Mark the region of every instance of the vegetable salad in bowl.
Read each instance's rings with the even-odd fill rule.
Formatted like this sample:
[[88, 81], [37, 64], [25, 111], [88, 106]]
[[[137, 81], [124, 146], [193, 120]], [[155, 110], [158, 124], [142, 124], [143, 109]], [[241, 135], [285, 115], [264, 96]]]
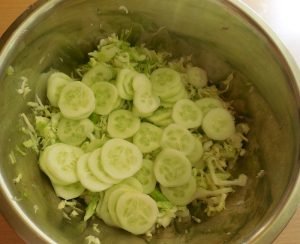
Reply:
[[[101, 40], [97, 50], [89, 53], [89, 62], [81, 66], [70, 75], [57, 71], [51, 72], [47, 82], [47, 103], [43, 104], [38, 96], [34, 102], [28, 103], [34, 114], [35, 120], [32, 124], [26, 115], [21, 114], [27, 127], [23, 130], [30, 138], [23, 143], [26, 148], [35, 150], [39, 155], [39, 167], [48, 177], [57, 196], [64, 200], [61, 208], [71, 207], [72, 211], [66, 214], [66, 218], [72, 218], [82, 211], [84, 222], [95, 216], [104, 221], [107, 225], [123, 229], [133, 234], [150, 236], [159, 229], [168, 227], [174, 220], [183, 216], [190, 218], [198, 224], [202, 219], [193, 215], [190, 210], [196, 206], [204, 206], [202, 215], [213, 216], [225, 209], [227, 197], [237, 188], [247, 185], [247, 176], [243, 174], [236, 175], [232, 173], [238, 161], [246, 152], [245, 147], [249, 125], [236, 112], [229, 101], [225, 101], [223, 95], [227, 91], [234, 74], [231, 74], [218, 86], [209, 81], [205, 70], [192, 64], [191, 57], [173, 59], [170, 53], [149, 50], [144, 46], [131, 46], [129, 42], [114, 34]], [[76, 203], [86, 203], [86, 209], [79, 208]]]

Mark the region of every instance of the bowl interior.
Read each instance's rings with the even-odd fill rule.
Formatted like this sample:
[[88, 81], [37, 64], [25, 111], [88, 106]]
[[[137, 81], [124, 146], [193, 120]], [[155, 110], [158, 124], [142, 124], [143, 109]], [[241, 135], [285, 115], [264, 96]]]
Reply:
[[[131, 29], [130, 41], [134, 44], [145, 43], [148, 48], [171, 51], [175, 57], [191, 55], [194, 63], [207, 70], [209, 79], [217, 83], [233, 71], [235, 77], [228, 96], [237, 110], [249, 119], [251, 129], [247, 155], [242, 159], [236, 172], [245, 172], [250, 178], [247, 187], [238, 189], [230, 197], [225, 211], [194, 226], [188, 234], [175, 232], [173, 228], [166, 229], [152, 239], [152, 243], [198, 243], [202, 241], [210, 243], [254, 241], [257, 233], [271, 224], [271, 217], [282, 208], [294, 185], [299, 172], [297, 161], [299, 145], [299, 117], [297, 111], [299, 101], [295, 79], [284, 58], [275, 44], [259, 26], [258, 24], [236, 6], [227, 1], [167, 0], [146, 0], [142, 5], [140, 0], [112, 1], [55, 0], [38, 2], [36, 11], [29, 15], [17, 30], [11, 29], [2, 39], [0, 46], [0, 127], [0, 169], [3, 204], [2, 209], [7, 211], [7, 217], [15, 216], [18, 221], [10, 220], [14, 226], [18, 225], [24, 238], [31, 242], [34, 238], [48, 242], [55, 241], [61, 243], [83, 243], [83, 239], [90, 234], [94, 234], [92, 227], [95, 222], [101, 226], [100, 240], [104, 243], [145, 243], [144, 239], [104, 225], [101, 221], [96, 219], [89, 223], [85, 223], [77, 219], [70, 221], [65, 219], [57, 206], [60, 200], [56, 197], [45, 175], [40, 172], [37, 163], [37, 157], [33, 151], [25, 156], [16, 153], [17, 163], [12, 165], [9, 161], [9, 154], [27, 138], [19, 130], [22, 126], [19, 114], [29, 112], [26, 102], [34, 99], [36, 94], [45, 101], [45, 83], [51, 69], [56, 69], [70, 74], [79, 65], [87, 61], [87, 53], [95, 48], [99, 40], [111, 33], [119, 32], [125, 29]], [[32, 90], [25, 99], [16, 93], [22, 81], [22, 77], [26, 77]], [[21, 173], [23, 177], [20, 183], [14, 184], [13, 179]], [[267, 174], [261, 178], [255, 177], [262, 168]], [[8, 76], [6, 71], [10, 65], [14, 68], [14, 73]], [[35, 236], [23, 226], [35, 228]], [[126, 6], [130, 12], [125, 12], [121, 6]], [[276, 234], [269, 238], [275, 238]]]

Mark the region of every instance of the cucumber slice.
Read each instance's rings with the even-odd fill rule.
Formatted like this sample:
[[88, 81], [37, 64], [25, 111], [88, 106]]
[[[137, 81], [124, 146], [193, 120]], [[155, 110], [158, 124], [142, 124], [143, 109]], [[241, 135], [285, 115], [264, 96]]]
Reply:
[[142, 153], [149, 153], [159, 148], [160, 146], [163, 130], [160, 128], [152, 124], [145, 122], [141, 123], [141, 124], [139, 129], [133, 137], [133, 143], [139, 148]]
[[94, 93], [96, 101], [95, 113], [99, 114], [100, 115], [106, 115], [110, 113], [114, 108], [114, 107], [118, 101], [118, 92], [116, 87], [110, 83], [106, 82], [95, 82], [91, 87]]
[[171, 97], [183, 88], [183, 83], [182, 85], [180, 74], [176, 71], [172, 69], [168, 68], [159, 68], [152, 72], [150, 79], [151, 80], [154, 93], [161, 97], [163, 99], [171, 96]]
[[62, 90], [59, 98], [58, 105], [63, 116], [67, 118], [77, 120], [87, 118], [91, 115], [95, 108], [96, 103], [95, 98], [93, 91], [82, 82], [76, 81], [78, 82], [72, 82], [66, 85]]
[[130, 192], [126, 192], [118, 199], [116, 207], [116, 213], [122, 228], [135, 235], [143, 234], [150, 230], [154, 225], [159, 213], [156, 203], [152, 198], [145, 194], [133, 192], [128, 191]]
[[206, 71], [198, 67], [189, 67], [188, 66], [187, 71], [188, 82], [194, 86], [194, 87], [198, 88], [202, 88], [206, 86], [207, 86], [208, 80], [207, 74]]
[[185, 206], [192, 202], [194, 198], [196, 192], [197, 186], [195, 177], [191, 177], [187, 183], [181, 186], [175, 187], [165, 187], [161, 185], [160, 188], [163, 194], [169, 201], [175, 205], [181, 206]]
[[60, 181], [65, 182], [70, 184], [78, 182], [78, 177], [76, 172], [76, 168], [77, 160], [82, 156], [83, 152], [80, 148], [61, 143], [57, 143], [49, 146], [45, 149], [46, 153], [44, 158], [46, 167], [52, 175]]
[[82, 79], [82, 82], [86, 84], [87, 86], [91, 86], [95, 83], [101, 81], [108, 81], [112, 80], [115, 76], [115, 73], [112, 67], [104, 63], [98, 63], [97, 65], [93, 67], [86, 73], [84, 75]]
[[130, 177], [122, 181], [119, 185], [122, 185], [127, 186], [135, 190], [135, 191], [142, 192], [143, 192], [143, 187], [141, 183], [135, 178], [134, 177]]
[[158, 182], [163, 186], [168, 187], [174, 187], [181, 186], [187, 183], [192, 176], [192, 169], [191, 164], [187, 158], [182, 152], [172, 149], [165, 149], [159, 153], [155, 160], [154, 167], [154, 173]]
[[134, 105], [132, 108], [132, 112], [135, 116], [143, 118], [150, 116], [154, 113], [150, 112], [152, 113], [142, 113], [139, 111], [137, 109]]
[[184, 99], [177, 101], [173, 108], [172, 117], [176, 124], [178, 124], [184, 127], [185, 128], [196, 128], [200, 126], [203, 118], [202, 112], [192, 100], [187, 99]]
[[52, 106], [57, 107], [60, 94], [65, 85], [66, 85], [72, 81], [72, 79], [68, 76], [65, 74], [61, 72], [56, 72], [52, 74], [51, 74], [47, 82], [47, 97], [49, 101]]
[[203, 114], [204, 115], [206, 115], [211, 109], [216, 108], [222, 108], [224, 107], [221, 100], [216, 98], [209, 97], [205, 97], [200, 99], [195, 102], [198, 107], [199, 107]]
[[188, 130], [181, 126], [176, 124], [171, 124], [164, 129], [161, 142], [161, 146], [165, 148], [172, 148], [182, 152], [186, 155], [190, 155], [193, 150], [195, 146], [195, 141], [193, 136]]
[[92, 133], [94, 129], [94, 125], [89, 119], [77, 120], [72, 120], [64, 118], [61, 118], [58, 124], [57, 133], [57, 135], [60, 141], [67, 144], [77, 146], [81, 144], [87, 137], [88, 135]]
[[54, 184], [64, 186], [66, 186], [70, 184], [66, 181], [63, 181], [58, 179], [48, 170], [47, 165], [47, 154], [49, 150], [49, 146], [48, 148], [44, 148], [46, 149], [40, 154], [39, 161], [39, 166], [42, 171], [47, 175], [53, 185]]
[[206, 135], [210, 138], [214, 140], [225, 140], [230, 137], [235, 133], [235, 125], [233, 116], [231, 115], [229, 111], [223, 108], [214, 108], [216, 109], [211, 109], [205, 116], [203, 120], [202, 127]]
[[119, 93], [120, 97], [126, 100], [133, 100], [134, 91], [133, 90], [132, 84], [133, 80], [137, 73], [136, 72], [136, 71], [130, 69], [124, 68], [119, 71], [116, 82], [116, 86]]
[[89, 158], [88, 159], [88, 166], [92, 173], [102, 182], [109, 184], [115, 184], [119, 182], [120, 180], [115, 179], [110, 176], [104, 171], [101, 160], [101, 148], [99, 148], [92, 152]]
[[134, 95], [133, 103], [138, 112], [139, 112], [142, 114], [148, 114], [154, 112], [160, 105], [160, 100], [158, 96], [154, 95], [151, 91], [152, 90], [139, 90], [141, 91], [136, 91]]
[[138, 148], [133, 144], [125, 140], [119, 139], [112, 139], [105, 143], [103, 147], [101, 156], [103, 168], [106, 172], [108, 174], [112, 177], [116, 179], [124, 179], [132, 176], [141, 168], [142, 164], [142, 154]]
[[54, 183], [52, 183], [52, 185], [57, 196], [67, 200], [73, 199], [79, 197], [85, 190], [85, 188], [80, 184], [82, 183], [78, 182], [76, 183], [64, 186], [58, 185]]
[[155, 189], [156, 183], [156, 179], [154, 173], [154, 164], [151, 160], [145, 159], [143, 161], [142, 167], [134, 176], [142, 185], [144, 194], [148, 194], [150, 193]]
[[96, 215], [101, 219], [105, 222], [104, 223], [110, 226], [117, 227], [119, 227], [117, 223], [114, 221], [113, 221], [108, 209], [108, 202], [109, 196], [114, 190], [115, 185], [107, 190], [105, 192], [104, 196], [103, 201], [99, 202], [96, 209]]
[[119, 138], [123, 139], [131, 137], [137, 132], [140, 127], [140, 119], [131, 112], [127, 110], [116, 110], [109, 114], [108, 121], [107, 130], [110, 136], [114, 138]]
[[[159, 107], [156, 111], [154, 111], [152, 115], [146, 117], [146, 121], [147, 120], [152, 123], [158, 126], [166, 126], [173, 122], [172, 115], [172, 109], [170, 108]], [[167, 125], [166, 123], [167, 120]]]
[[203, 148], [202, 143], [200, 139], [201, 138], [196, 137], [194, 139], [195, 141], [195, 145], [193, 151], [189, 154], [187, 156], [188, 160], [189, 159], [193, 166], [195, 166], [197, 163], [202, 157], [204, 151]]
[[147, 90], [152, 92], [152, 87], [151, 82], [148, 77], [144, 74], [138, 74], [140, 73], [136, 74], [132, 82], [132, 85], [134, 92], [138, 92], [140, 91]]
[[87, 189], [92, 192], [99, 192], [103, 191], [112, 186], [112, 184], [110, 184], [100, 181], [90, 170], [88, 166], [88, 158], [90, 157], [90, 153], [88, 153], [81, 156], [77, 163], [77, 172], [79, 180], [83, 186]]
[[119, 221], [118, 217], [116, 213], [116, 207], [118, 200], [121, 196], [127, 192], [131, 191], [135, 191], [129, 187], [125, 185], [118, 185], [114, 187], [114, 188], [110, 193], [108, 196], [107, 207], [108, 211], [112, 221], [113, 221], [116, 226], [120, 226], [121, 225]]

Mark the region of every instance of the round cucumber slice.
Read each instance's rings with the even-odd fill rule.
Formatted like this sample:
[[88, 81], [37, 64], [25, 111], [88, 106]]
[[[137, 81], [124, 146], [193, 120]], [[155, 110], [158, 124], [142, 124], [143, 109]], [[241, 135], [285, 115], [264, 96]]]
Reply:
[[149, 153], [159, 148], [160, 146], [163, 130], [160, 128], [152, 124], [145, 122], [141, 123], [141, 124], [139, 129], [133, 137], [133, 143], [139, 148], [142, 153]]
[[78, 177], [76, 171], [76, 165], [78, 160], [83, 153], [83, 152], [80, 148], [61, 143], [56, 143], [46, 148], [47, 152], [44, 159], [45, 161], [46, 167], [53, 176], [59, 180], [63, 182], [67, 182], [70, 184], [78, 182]]
[[161, 142], [161, 146], [165, 148], [172, 148], [182, 152], [186, 155], [189, 155], [193, 150], [195, 146], [195, 141], [193, 135], [188, 130], [181, 126], [176, 124], [171, 124], [164, 129]]
[[192, 169], [191, 164], [183, 153], [173, 149], [165, 149], [159, 153], [155, 160], [154, 168], [154, 172], [157, 180], [162, 186], [169, 187], [174, 187], [181, 186], [187, 183], [192, 176]]
[[208, 80], [207, 74], [206, 71], [198, 67], [189, 67], [188, 66], [187, 71], [188, 82], [194, 86], [194, 87], [198, 88], [202, 88], [206, 86], [207, 86]]
[[82, 82], [88, 86], [92, 86], [95, 83], [101, 81], [108, 81], [112, 80], [115, 76], [115, 73], [112, 67], [104, 63], [98, 63], [97, 65], [93, 67], [86, 73], [84, 75], [82, 79]]
[[204, 151], [203, 148], [202, 143], [200, 139], [200, 138], [195, 137], [195, 146], [193, 150], [190, 154], [187, 155], [188, 160], [189, 159], [193, 166], [195, 166], [197, 163], [202, 157]]
[[[146, 120], [158, 126], [166, 126], [173, 122], [172, 117], [172, 108], [168, 108], [160, 107], [155, 111], [154, 111], [152, 115], [146, 117]], [[166, 122], [164, 121], [171, 122], [167, 124], [166, 123]]]
[[61, 118], [58, 124], [57, 133], [57, 135], [60, 141], [67, 144], [77, 146], [81, 144], [87, 137], [89, 134], [93, 132], [94, 128], [94, 124], [88, 119], [78, 120], [74, 120], [63, 118]]
[[48, 148], [44, 148], [46, 149], [40, 154], [39, 161], [39, 166], [42, 171], [47, 175], [51, 182], [52, 183], [63, 186], [69, 185], [70, 184], [66, 181], [63, 181], [58, 179], [48, 170], [47, 165], [47, 154], [49, 150], [49, 146]]
[[115, 43], [111, 43], [113, 44], [107, 44], [109, 45], [102, 46], [100, 52], [97, 52], [96, 56], [97, 60], [104, 61], [102, 62], [107, 62], [111, 61], [120, 50], [119, 47], [116, 46]]
[[160, 101], [159, 97], [153, 94], [151, 90], [145, 90], [140, 90], [135, 92], [134, 96], [133, 103], [138, 112], [139, 112], [143, 114], [148, 114], [154, 112], [160, 105]]
[[144, 194], [148, 194], [150, 193], [155, 189], [156, 183], [156, 179], [154, 173], [154, 164], [151, 160], [145, 159], [143, 161], [142, 167], [134, 176], [142, 185]]
[[95, 98], [93, 91], [83, 83], [78, 81], [76, 82], [72, 82], [66, 85], [62, 90], [59, 98], [58, 105], [60, 109], [63, 116], [67, 118], [77, 120], [81, 119], [88, 118], [94, 110], [96, 105]]
[[79, 180], [83, 186], [87, 189], [92, 192], [99, 192], [103, 191], [112, 186], [112, 184], [110, 184], [100, 181], [90, 170], [88, 166], [88, 158], [90, 157], [90, 153], [88, 153], [81, 156], [77, 163], [77, 172]]
[[72, 81], [73, 81], [70, 77], [65, 74], [61, 72], [55, 72], [51, 74], [47, 82], [47, 97], [49, 101], [52, 106], [57, 107], [60, 94], [65, 85], [66, 85]]
[[135, 235], [143, 234], [150, 230], [155, 223], [159, 212], [156, 203], [152, 198], [145, 194], [133, 192], [129, 191], [120, 196], [117, 202], [116, 209], [116, 213], [122, 228]]
[[119, 221], [118, 217], [116, 213], [116, 207], [118, 200], [121, 196], [127, 192], [135, 192], [135, 190], [130, 187], [126, 185], [121, 184], [113, 187], [112, 192], [111, 190], [108, 196], [108, 200], [107, 205], [108, 211], [110, 215], [111, 219], [115, 224], [115, 225], [119, 226], [121, 225]]
[[150, 79], [151, 80], [154, 93], [163, 98], [170, 96], [174, 89], [177, 91], [175, 93], [183, 87], [181, 80], [180, 74], [176, 71], [170, 68], [159, 68], [152, 72]]
[[124, 68], [119, 71], [116, 82], [116, 86], [119, 93], [120, 97], [126, 100], [133, 100], [134, 91], [133, 90], [132, 83], [135, 76], [137, 74], [136, 71], [126, 68]]
[[88, 166], [92, 173], [102, 182], [109, 184], [115, 184], [121, 181], [113, 178], [104, 171], [101, 160], [101, 152], [102, 152], [101, 148], [99, 148], [92, 152], [89, 158], [88, 159]]
[[202, 98], [198, 100], [195, 102], [198, 107], [202, 111], [203, 115], [206, 115], [211, 109], [216, 108], [222, 108], [224, 107], [221, 100], [216, 98], [208, 97], [204, 98]]
[[135, 191], [142, 192], [143, 192], [143, 187], [141, 183], [135, 178], [134, 177], [130, 177], [122, 181], [119, 185], [122, 185], [127, 186], [135, 190]]
[[231, 136], [235, 133], [235, 125], [233, 116], [231, 115], [229, 111], [223, 108], [214, 108], [216, 109], [211, 109], [205, 116], [203, 120], [202, 127], [204, 131], [208, 137], [214, 140], [225, 140]]
[[119, 227], [117, 223], [113, 221], [108, 209], [108, 203], [109, 195], [114, 191], [114, 187], [116, 186], [114, 186], [105, 191], [104, 197], [102, 201], [97, 205], [96, 211], [96, 215], [101, 219], [105, 222], [104, 223], [110, 226], [117, 227]]
[[140, 119], [131, 112], [127, 110], [116, 110], [109, 114], [108, 121], [107, 130], [110, 136], [114, 138], [119, 138], [123, 139], [131, 137], [137, 132], [140, 127]]
[[110, 113], [114, 108], [114, 107], [118, 101], [118, 92], [116, 87], [110, 83], [106, 82], [95, 82], [91, 87], [94, 93], [96, 101], [96, 105], [95, 110], [94, 112], [100, 115], [106, 115]]
[[125, 140], [119, 139], [112, 139], [105, 143], [103, 147], [101, 156], [103, 168], [106, 172], [108, 174], [112, 177], [116, 179], [124, 179], [132, 176], [141, 168], [142, 164], [142, 154], [138, 148], [133, 144]]
[[143, 91], [143, 90], [147, 90], [152, 92], [152, 87], [151, 82], [148, 77], [144, 74], [136, 74], [133, 80], [132, 85], [134, 92]]
[[80, 184], [82, 183], [78, 182], [76, 183], [64, 186], [58, 185], [54, 183], [52, 183], [52, 185], [57, 196], [67, 200], [73, 199], [79, 197], [85, 190], [85, 188]]
[[195, 177], [191, 177], [187, 183], [181, 186], [175, 187], [165, 187], [161, 185], [160, 188], [163, 194], [169, 201], [175, 205], [181, 206], [185, 206], [193, 201], [196, 191], [197, 186]]
[[203, 118], [202, 112], [192, 100], [187, 99], [184, 99], [177, 101], [173, 108], [172, 117], [176, 124], [178, 124], [184, 127], [185, 128], [196, 128], [200, 126]]

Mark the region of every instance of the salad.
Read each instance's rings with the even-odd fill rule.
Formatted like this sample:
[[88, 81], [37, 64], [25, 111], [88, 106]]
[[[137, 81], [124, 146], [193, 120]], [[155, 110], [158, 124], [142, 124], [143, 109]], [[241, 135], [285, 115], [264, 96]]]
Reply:
[[[174, 60], [169, 53], [150, 50], [143, 46], [133, 46], [125, 40], [114, 34], [101, 40], [97, 50], [89, 53], [89, 62], [81, 66], [71, 75], [56, 71], [51, 72], [47, 84], [47, 103], [43, 104], [37, 96], [36, 101], [28, 103], [34, 114], [35, 120], [32, 124], [24, 113], [22, 117], [27, 127], [24, 131], [30, 138], [23, 143], [26, 148], [34, 150], [39, 156], [39, 167], [48, 177], [57, 196], [65, 200], [63, 207], [76, 205], [76, 201], [85, 201], [84, 222], [95, 216], [104, 221], [107, 225], [123, 229], [135, 235], [154, 233], [157, 228], [166, 228], [177, 218], [183, 214], [190, 216], [197, 224], [202, 220], [195, 216], [191, 216], [190, 207], [199, 205], [204, 206], [203, 212], [208, 216], [215, 215], [224, 210], [227, 196], [237, 188], [247, 185], [247, 176], [243, 174], [236, 176], [231, 173], [240, 158], [244, 155], [249, 127], [244, 121], [238, 121], [236, 112], [229, 102], [224, 100], [222, 95], [226, 92], [233, 77], [232, 73], [219, 86], [210, 83], [205, 70], [192, 64], [190, 56]], [[74, 210], [69, 217], [76, 216]]]

